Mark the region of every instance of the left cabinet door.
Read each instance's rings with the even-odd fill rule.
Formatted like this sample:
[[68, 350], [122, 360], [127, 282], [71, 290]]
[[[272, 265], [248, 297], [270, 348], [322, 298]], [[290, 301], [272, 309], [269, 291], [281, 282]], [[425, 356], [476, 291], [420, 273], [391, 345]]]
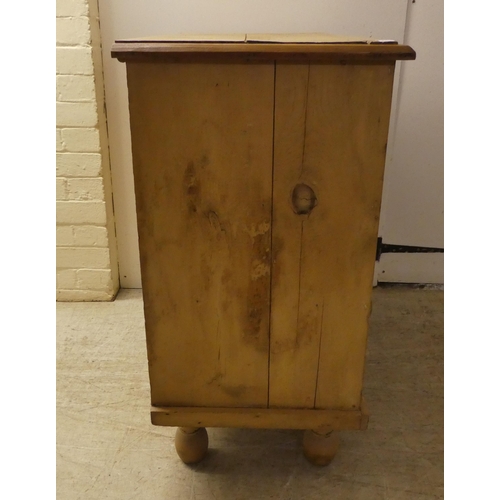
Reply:
[[273, 132], [274, 64], [133, 62], [127, 64], [127, 74], [137, 215], [152, 404], [157, 406], [266, 407], [268, 403], [268, 380]]

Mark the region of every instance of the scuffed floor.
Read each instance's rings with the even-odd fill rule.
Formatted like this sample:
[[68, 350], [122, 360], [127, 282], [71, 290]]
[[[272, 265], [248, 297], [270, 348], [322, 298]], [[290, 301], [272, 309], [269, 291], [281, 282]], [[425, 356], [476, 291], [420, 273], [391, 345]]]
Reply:
[[151, 426], [149, 418], [149, 392], [141, 291], [123, 289], [114, 303], [58, 303], [57, 403], [57, 487], [59, 500], [143, 499], [148, 500], [262, 500], [266, 499], [297, 500], [331, 499], [348, 500], [422, 500], [443, 498], [443, 291], [396, 288], [375, 288], [367, 358], [364, 393], [371, 417], [368, 431], [341, 432], [341, 449], [331, 465], [320, 469], [311, 465], [303, 458], [300, 444], [301, 432], [264, 430], [209, 429], [210, 451], [205, 461], [194, 467], [185, 466], [177, 457], [173, 443], [174, 429]]

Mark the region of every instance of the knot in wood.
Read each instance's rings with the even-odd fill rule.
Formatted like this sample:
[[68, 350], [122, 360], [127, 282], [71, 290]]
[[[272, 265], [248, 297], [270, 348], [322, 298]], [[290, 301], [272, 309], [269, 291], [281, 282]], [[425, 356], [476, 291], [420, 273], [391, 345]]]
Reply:
[[301, 215], [306, 215], [310, 213], [317, 203], [317, 199], [315, 194], [312, 188], [305, 184], [301, 183], [296, 185], [292, 193], [292, 205], [295, 213]]

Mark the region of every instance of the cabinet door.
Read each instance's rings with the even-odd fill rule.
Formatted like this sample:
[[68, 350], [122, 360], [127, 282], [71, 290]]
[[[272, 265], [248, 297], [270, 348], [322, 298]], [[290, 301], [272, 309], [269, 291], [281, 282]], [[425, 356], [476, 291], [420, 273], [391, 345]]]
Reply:
[[[359, 409], [361, 395], [368, 319], [371, 305], [371, 293], [393, 79], [393, 65], [376, 65], [276, 64], [276, 79], [273, 232], [272, 241], [273, 263], [270, 369], [270, 407]], [[309, 213], [299, 214], [308, 204], [315, 205]]]
[[134, 171], [150, 377], [153, 405], [186, 406], [268, 406], [268, 374], [272, 173], [274, 64], [208, 64], [194, 63], [128, 63], [128, 78]]

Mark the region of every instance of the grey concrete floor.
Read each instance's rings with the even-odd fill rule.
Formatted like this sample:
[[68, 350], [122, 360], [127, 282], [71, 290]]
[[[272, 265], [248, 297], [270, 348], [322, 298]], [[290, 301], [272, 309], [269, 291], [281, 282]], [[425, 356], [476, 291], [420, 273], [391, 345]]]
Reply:
[[141, 291], [124, 289], [113, 303], [57, 303], [57, 491], [59, 500], [85, 499], [204, 500], [259, 500], [263, 499], [302, 500], [310, 499], [371, 500], [443, 499], [443, 291], [396, 288], [375, 288], [368, 346], [364, 394], [371, 415], [368, 431], [341, 432], [341, 448], [331, 465], [321, 468], [312, 466], [303, 458], [300, 445], [301, 433], [294, 431], [222, 429], [209, 429], [210, 452], [203, 462], [193, 467], [185, 466], [177, 457], [173, 443], [174, 429], [151, 426], [149, 418], [149, 392]]

